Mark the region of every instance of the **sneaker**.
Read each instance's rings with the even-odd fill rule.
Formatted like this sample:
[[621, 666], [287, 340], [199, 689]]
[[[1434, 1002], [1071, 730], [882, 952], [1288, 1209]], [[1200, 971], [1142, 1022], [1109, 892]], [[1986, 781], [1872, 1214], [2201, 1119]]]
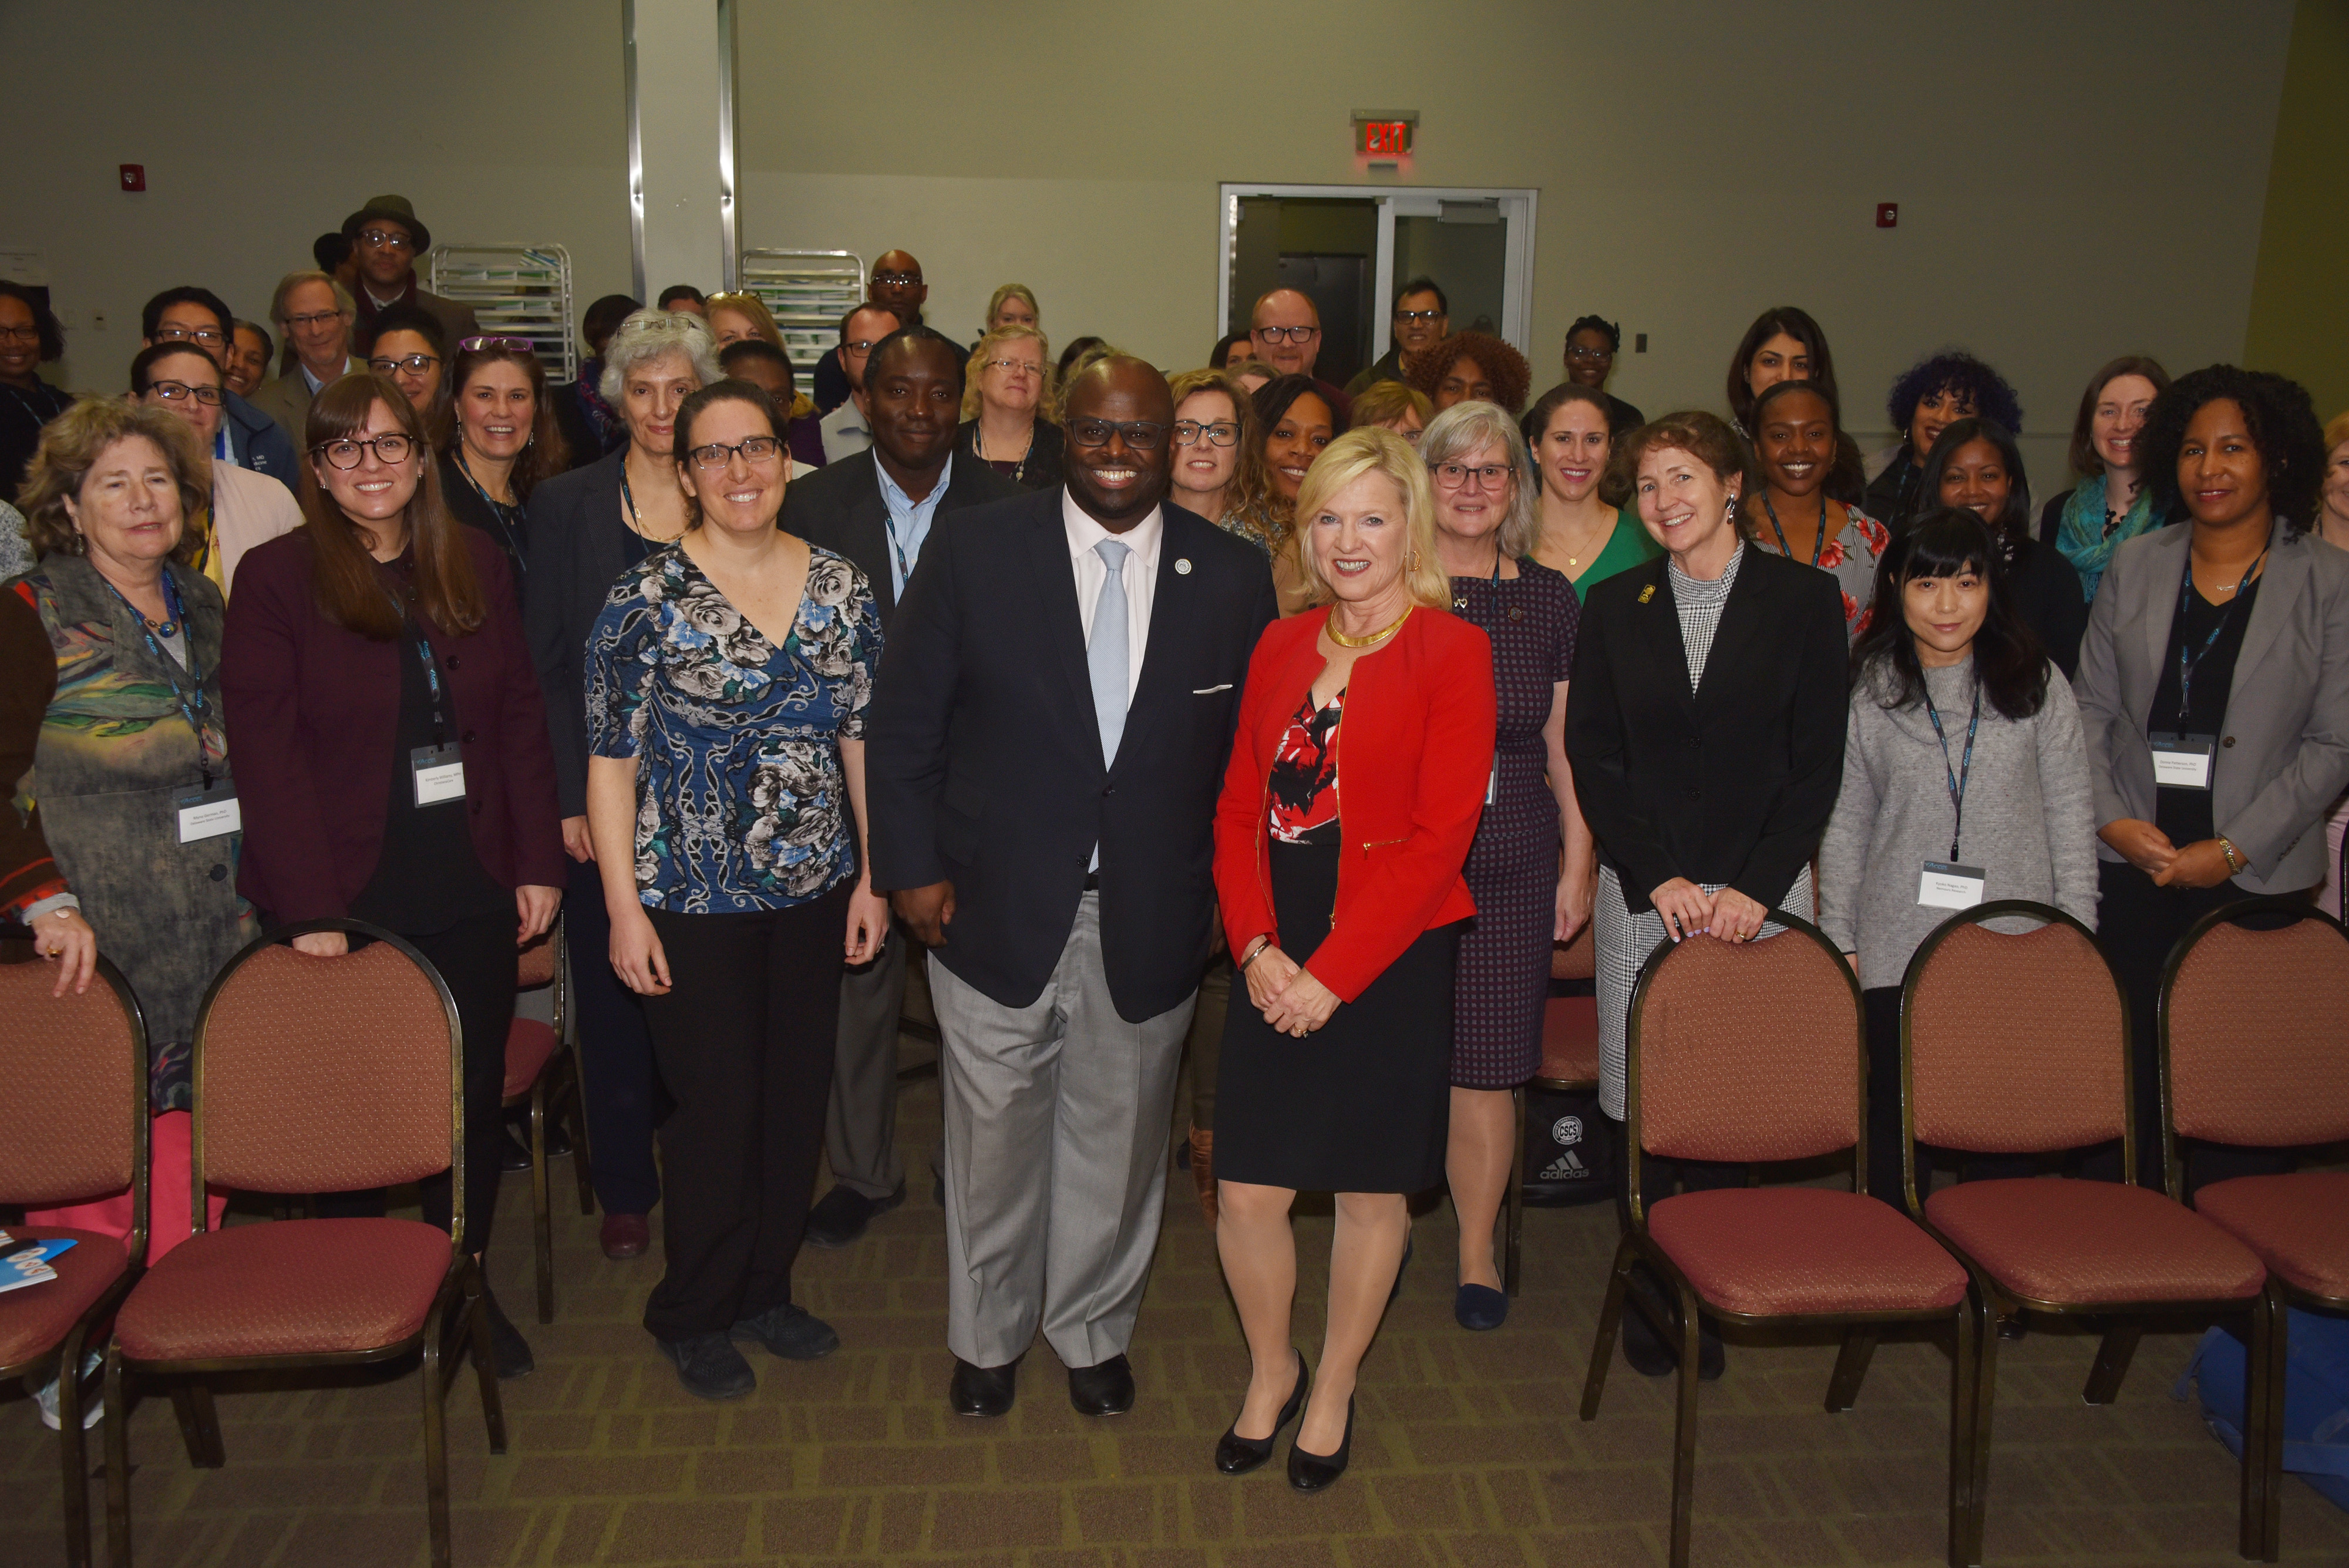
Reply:
[[[62, 1431], [59, 1379], [55, 1375], [43, 1383], [36, 1383], [36, 1375], [28, 1375], [24, 1380], [28, 1389], [36, 1397], [44, 1425], [52, 1431]], [[86, 1431], [97, 1425], [104, 1417], [100, 1388], [94, 1386], [85, 1390], [82, 1426]], [[85, 1352], [81, 1371], [82, 1377], [87, 1380], [103, 1366], [102, 1353], [95, 1351]]]
[[756, 1388], [756, 1376], [749, 1363], [734, 1347], [727, 1333], [715, 1331], [694, 1334], [680, 1340], [656, 1341], [676, 1366], [679, 1380], [688, 1392], [708, 1400], [727, 1400], [747, 1396]]
[[794, 1304], [786, 1303], [734, 1324], [729, 1333], [730, 1340], [761, 1343], [779, 1358], [803, 1361], [817, 1360], [840, 1347], [839, 1334], [828, 1324]]

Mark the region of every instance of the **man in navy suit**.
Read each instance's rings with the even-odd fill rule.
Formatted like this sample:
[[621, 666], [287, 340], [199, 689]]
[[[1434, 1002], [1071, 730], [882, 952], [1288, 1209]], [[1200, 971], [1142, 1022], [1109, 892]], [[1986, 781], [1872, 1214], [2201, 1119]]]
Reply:
[[1208, 521], [1164, 502], [1171, 481], [1174, 406], [1164, 377], [1141, 360], [1113, 357], [1087, 369], [1067, 390], [1065, 485], [937, 517], [891, 628], [868, 719], [866, 763], [874, 881], [930, 951], [929, 978], [941, 1032], [954, 1409], [999, 1416], [1011, 1407], [1017, 1364], [1040, 1329], [1066, 1367], [1075, 1408], [1099, 1416], [1130, 1409], [1134, 1387], [1125, 1355], [1160, 1225], [1175, 1069], [1211, 940], [1213, 818], [1248, 658], [1277, 607], [1265, 557]]

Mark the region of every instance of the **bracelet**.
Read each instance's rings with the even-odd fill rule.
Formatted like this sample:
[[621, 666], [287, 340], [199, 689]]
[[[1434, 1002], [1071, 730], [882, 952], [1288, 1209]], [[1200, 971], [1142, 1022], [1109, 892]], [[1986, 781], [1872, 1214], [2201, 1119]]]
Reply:
[[2244, 870], [2248, 863], [2241, 858], [2238, 850], [2225, 836], [2217, 836], [2216, 840], [2228, 862], [2232, 874], [2239, 875]]
[[1270, 936], [1260, 935], [1246, 957], [1241, 960], [1238, 966], [1240, 971], [1244, 973], [1255, 961], [1274, 945], [1273, 940]]

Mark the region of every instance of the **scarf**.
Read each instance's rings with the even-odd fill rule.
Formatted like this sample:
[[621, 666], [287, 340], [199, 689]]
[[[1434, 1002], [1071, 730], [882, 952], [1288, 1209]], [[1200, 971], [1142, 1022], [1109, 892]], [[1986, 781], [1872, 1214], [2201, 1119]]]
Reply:
[[2093, 603], [2102, 576], [2117, 547], [2151, 527], [2150, 486], [2141, 487], [2137, 499], [2108, 535], [2106, 532], [2106, 477], [2101, 474], [2083, 481], [2071, 493], [2062, 512], [2056, 540], [2058, 549], [2078, 572], [2086, 601]]

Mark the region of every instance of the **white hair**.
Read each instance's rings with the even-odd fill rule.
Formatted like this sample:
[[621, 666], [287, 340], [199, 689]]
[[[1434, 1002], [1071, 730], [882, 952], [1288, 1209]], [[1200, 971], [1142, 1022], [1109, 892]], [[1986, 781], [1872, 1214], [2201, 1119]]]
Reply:
[[1530, 554], [1537, 541], [1538, 517], [1533, 463], [1517, 422], [1495, 403], [1472, 399], [1439, 412], [1421, 434], [1417, 451], [1430, 470], [1490, 446], [1502, 447], [1515, 480], [1510, 508], [1498, 531], [1497, 547], [1513, 560]]
[[596, 390], [616, 410], [622, 406], [626, 375], [651, 361], [672, 354], [684, 355], [701, 386], [707, 386], [725, 378], [718, 359], [715, 340], [703, 319], [691, 314], [647, 308], [636, 310], [626, 317], [605, 346], [603, 372]]

